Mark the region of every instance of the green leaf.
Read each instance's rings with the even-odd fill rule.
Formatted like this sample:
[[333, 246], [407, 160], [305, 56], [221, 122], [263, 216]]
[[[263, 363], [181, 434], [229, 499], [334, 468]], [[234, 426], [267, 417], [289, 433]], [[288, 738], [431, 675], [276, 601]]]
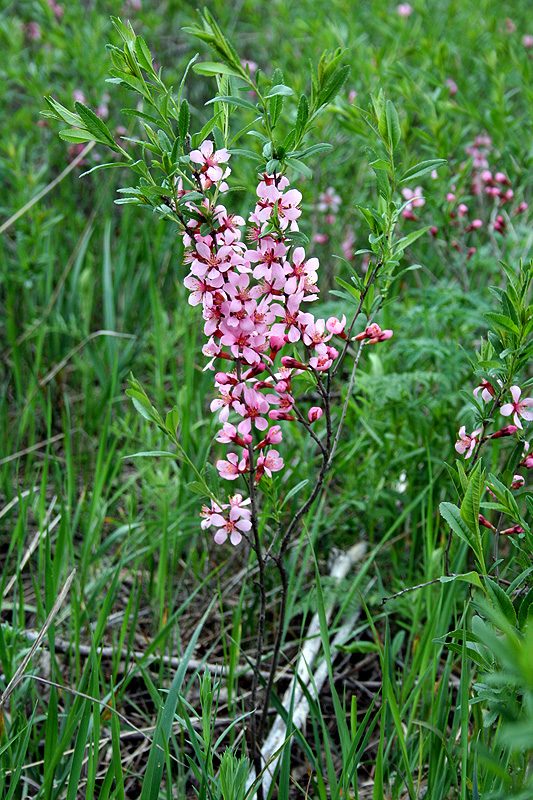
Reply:
[[501, 612], [510, 624], [515, 627], [517, 626], [517, 618], [515, 610], [511, 600], [502, 588], [494, 581], [486, 575], [484, 577], [485, 584], [489, 595], [495, 607], [501, 611]]
[[296, 123], [295, 131], [297, 140], [299, 141], [302, 135], [309, 117], [309, 103], [307, 98], [303, 93], [300, 97], [298, 105]]
[[400, 184], [408, 181], [412, 181], [421, 177], [431, 171], [447, 163], [446, 159], [433, 159], [431, 160], [423, 161], [407, 170], [402, 176], [398, 182]]
[[469, 571], [471, 572], [450, 576], [441, 576], [438, 580], [442, 583], [447, 583], [457, 581], [462, 581], [468, 583], [477, 587], [485, 591], [479, 575], [476, 571]]
[[239, 78], [243, 78], [243, 74], [221, 62], [201, 62], [199, 63], [195, 63], [192, 68], [197, 74], [206, 76], [223, 75], [227, 75]]
[[91, 173], [102, 169], [122, 167], [129, 167], [131, 163], [127, 162], [108, 162], [110, 163], [99, 164], [84, 172], [79, 176], [82, 177], [91, 174]]
[[180, 414], [177, 406], [174, 406], [171, 411], [167, 413], [165, 421], [165, 426], [167, 430], [172, 437], [176, 437], [178, 428], [180, 423]]
[[79, 129], [73, 130], [66, 130], [66, 129], [59, 132], [59, 136], [62, 140], [73, 143], [84, 143], [95, 140], [95, 138], [90, 132]]
[[397, 241], [395, 245], [395, 252], [402, 252], [413, 243], [429, 230], [429, 225], [419, 230], [414, 231]]
[[189, 129], [190, 121], [190, 112], [188, 103], [186, 99], [183, 99], [179, 109], [178, 130], [179, 136], [183, 143], [184, 142], [188, 133]]
[[502, 314], [494, 312], [486, 312], [484, 315], [485, 319], [496, 328], [500, 328], [512, 333], [519, 335], [520, 331], [519, 327], [508, 317]]
[[285, 160], [286, 164], [291, 167], [297, 172], [307, 177], [312, 178], [313, 174], [309, 167], [301, 161], [297, 159], [288, 157]]
[[135, 53], [140, 66], [147, 72], [152, 73], [153, 71], [152, 59], [151, 54], [144, 40], [141, 36], [136, 36], [135, 43]]
[[87, 130], [94, 134], [93, 138], [109, 145], [116, 147], [115, 141], [110, 131], [102, 120], [90, 109], [78, 101], [76, 101], [74, 106]]
[[265, 95], [264, 99], [269, 99], [276, 96], [291, 96], [294, 94], [293, 90], [289, 87], [283, 84], [279, 84], [272, 87], [267, 95]]
[[387, 100], [386, 105], [386, 115], [388, 136], [391, 152], [394, 152], [401, 138], [401, 129], [397, 112], [393, 104], [390, 100]]
[[199, 481], [193, 481], [186, 484], [187, 488], [191, 491], [204, 496], [208, 494], [204, 485]]
[[439, 509], [441, 515], [453, 531], [462, 541], [466, 542], [478, 557], [478, 544], [475, 536], [463, 519], [459, 509], [456, 505], [448, 502], [441, 502]]
[[471, 531], [479, 535], [479, 515], [481, 499], [485, 486], [485, 471], [481, 469], [481, 460], [476, 465], [473, 471], [469, 476], [467, 489], [461, 506], [460, 513], [463, 520], [467, 524]]
[[205, 105], [208, 105], [219, 102], [227, 104], [231, 104], [240, 107], [250, 110], [254, 111], [254, 113], [257, 113], [257, 109], [256, 105], [249, 101], [239, 96], [235, 95], [217, 95], [216, 97], [208, 101], [207, 101]]
[[305, 479], [290, 489], [285, 496], [280, 506], [280, 511], [284, 507], [288, 500], [303, 489], [308, 483], [308, 479]]

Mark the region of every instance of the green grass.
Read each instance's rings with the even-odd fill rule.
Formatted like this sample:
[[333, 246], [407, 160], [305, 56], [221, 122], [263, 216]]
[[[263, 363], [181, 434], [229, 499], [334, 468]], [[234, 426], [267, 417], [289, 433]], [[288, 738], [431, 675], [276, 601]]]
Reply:
[[[483, 316], [496, 302], [487, 287], [504, 283], [498, 259], [514, 266], [531, 257], [530, 214], [509, 215], [507, 236], [487, 235], [491, 207], [470, 192], [465, 149], [483, 131], [492, 138], [491, 168], [508, 174], [515, 193], [510, 209], [531, 200], [531, 52], [520, 43], [529, 22], [527, 2], [514, 3], [511, 33], [496, 2], [418, 2], [407, 21], [397, 16], [395, 3], [297, 2], [207, 4], [241, 53], [270, 74], [278, 66], [298, 93], [307, 88], [307, 59], [316, 63], [323, 48], [346, 47], [353, 74], [334, 107], [317, 120], [314, 141], [331, 141], [334, 150], [310, 163], [314, 179], [295, 179], [305, 198], [302, 226], [308, 235], [327, 232], [329, 240], [312, 246], [321, 261], [321, 316], [347, 311], [327, 289], [349, 272], [337, 258], [348, 230], [353, 232], [352, 252], [368, 244], [358, 205], [374, 202], [375, 185], [364, 148], [376, 145], [347, 93], [356, 90], [355, 104], [366, 109], [370, 95], [382, 87], [400, 111], [405, 167], [425, 158], [447, 158], [438, 180], [422, 179], [426, 201], [418, 222], [404, 220], [402, 233], [433, 223], [440, 231], [436, 242], [427, 233], [407, 252], [406, 263], [423, 265], [397, 282], [378, 322], [394, 329], [394, 339], [365, 353], [348, 408], [345, 430], [325, 489], [288, 551], [289, 610], [280, 666], [292, 675], [311, 615], [318, 611], [328, 678], [318, 698], [307, 688], [310, 712], [304, 736], [282, 709], [291, 741], [279, 764], [279, 797], [345, 798], [529, 798], [530, 708], [520, 711], [517, 698], [531, 695], [533, 684], [524, 651], [532, 642], [524, 620], [510, 629], [497, 617], [500, 640], [474, 642], [472, 633], [489, 614], [466, 582], [435, 583], [382, 603], [382, 598], [441, 577], [448, 530], [438, 513], [439, 502], [459, 499], [444, 463], [453, 463], [455, 441], [474, 382], [468, 361], [488, 325]], [[176, 232], [148, 212], [112, 204], [116, 189], [126, 178], [120, 171], [98, 172], [80, 180], [77, 166], [0, 234], [0, 537], [2, 557], [0, 648], [0, 690], [13, 678], [75, 567], [74, 580], [37, 652], [3, 708], [0, 724], [0, 797], [45, 799], [202, 797], [244, 800], [242, 775], [249, 771], [245, 733], [258, 611], [255, 556], [245, 548], [216, 547], [198, 523], [201, 498], [186, 487], [196, 476], [125, 397], [128, 375], [133, 370], [161, 411], [179, 406], [181, 443], [198, 469], [223, 453], [214, 439], [219, 424], [209, 411], [213, 375], [204, 371], [199, 313], [187, 303], [183, 249]], [[115, 2], [69, 3], [58, 20], [45, 2], [22, 1], [0, 10], [0, 42], [6, 55], [0, 67], [0, 227], [60, 174], [70, 160], [53, 124], [37, 126], [46, 93], [70, 107], [77, 88], [95, 108], [109, 92], [109, 126], [135, 127], [119, 110], [132, 103], [126, 91], [105, 82], [109, 65], [104, 43], [114, 40], [109, 15], [130, 18], [175, 87], [186, 62], [201, 46], [180, 30], [194, 19], [193, 8], [179, 2], [145, 3], [140, 12]], [[285, 468], [277, 492], [316, 478], [316, 452], [298, 428], [284, 438]], [[464, 245], [478, 248], [471, 261], [453, 248], [446, 194], [456, 182], [484, 229], [464, 235]], [[369, 542], [366, 560], [339, 587], [328, 580], [328, 560], [358, 541]], [[527, 542], [500, 537], [506, 587], [530, 564]], [[214, 91], [214, 79], [190, 76], [186, 90], [196, 131], [207, 117], [204, 104]], [[253, 168], [233, 157], [233, 176], [246, 190], [234, 195], [236, 212], [253, 203]], [[319, 193], [331, 185], [342, 196], [341, 210], [329, 228], [316, 208]], [[269, 573], [266, 656], [271, 652], [278, 618], [278, 586]], [[331, 647], [335, 632], [359, 608], [353, 633], [337, 654]], [[452, 573], [467, 572], [474, 564], [461, 543], [453, 542]], [[509, 444], [487, 455], [487, 465], [497, 474]], [[531, 579], [526, 574], [510, 594], [518, 608]], [[136, 452], [166, 450], [170, 458], [132, 458]], [[297, 510], [301, 491], [287, 500], [286, 515]], [[40, 24], [41, 40], [29, 39], [27, 24]], [[287, 674], [277, 684], [274, 709], [288, 684]], [[266, 540], [273, 525], [265, 513], [260, 525]], [[337, 603], [333, 621], [326, 625], [324, 608]], [[445, 78], [457, 81], [459, 93], [450, 97]], [[491, 564], [493, 542], [489, 533], [484, 554]], [[518, 499], [524, 516], [529, 483]]]

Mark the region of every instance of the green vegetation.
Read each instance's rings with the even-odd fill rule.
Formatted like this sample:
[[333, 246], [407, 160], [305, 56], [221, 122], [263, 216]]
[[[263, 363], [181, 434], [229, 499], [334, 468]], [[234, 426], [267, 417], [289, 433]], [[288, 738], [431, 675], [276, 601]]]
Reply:
[[[287, 84], [295, 91], [271, 97], [267, 111], [279, 117], [276, 134], [281, 143], [297, 122], [300, 95], [311, 93], [309, 64], [340, 48], [352, 72], [308, 131], [306, 144], [331, 143], [333, 149], [286, 160], [287, 175], [303, 195], [301, 225], [308, 255], [321, 258], [320, 299], [312, 309], [317, 317], [350, 315], [351, 275], [362, 281], [378, 257], [369, 249], [370, 206], [408, 169], [399, 234], [410, 238], [377, 321], [395, 337], [363, 350], [336, 455], [326, 482], [287, 549], [287, 617], [272, 705], [287, 727], [270, 796], [326, 798], [529, 799], [532, 791], [531, 520], [533, 509], [525, 451], [528, 429], [478, 443], [514, 420], [498, 416], [512, 384], [531, 394], [531, 284], [532, 56], [527, 2], [516, 2], [507, 21], [498, 2], [419, 2], [403, 17], [394, 4], [301, 1], [222, 3], [207, 6], [253, 73], [253, 61], [273, 85]], [[257, 554], [247, 545], [214, 545], [212, 532], [200, 529], [200, 498], [188, 485], [227, 451], [214, 439], [221, 425], [208, 408], [214, 396], [212, 373], [206, 371], [199, 309], [188, 304], [183, 244], [175, 226], [152, 210], [114, 202], [132, 178], [122, 167], [79, 175], [110, 160], [109, 151], [80, 132], [63, 141], [57, 123], [40, 115], [48, 95], [65, 107], [96, 109], [128, 158], [140, 159], [142, 130], [134, 114], [138, 96], [106, 79], [112, 66], [105, 44], [124, 46], [109, 16], [131, 21], [177, 98], [186, 65], [200, 53], [183, 86], [193, 133], [209, 120], [217, 79], [198, 64], [220, 58], [190, 33], [200, 18], [184, 3], [53, 2], [21, 0], [0, 10], [0, 116], [0, 534], [1, 552], [0, 692], [11, 683], [0, 711], [0, 797], [5, 798], [216, 798], [244, 800], [253, 758], [247, 741], [259, 611]], [[284, 472], [268, 484], [271, 500], [293, 516], [317, 482], [317, 448], [301, 427], [287, 427], [283, 442]], [[231, 210], [246, 215], [253, 206], [263, 143], [243, 133], [231, 160]], [[381, 90], [397, 109], [401, 136], [392, 177], [383, 161], [386, 148], [365, 117]], [[176, 405], [181, 417], [177, 450], [158, 427], [137, 413], [126, 393], [132, 371], [163, 416]], [[282, 705], [314, 616], [325, 677], [320, 689], [294, 682], [292, 705]], [[263, 682], [274, 644], [279, 612], [279, 578], [268, 570]], [[253, 121], [256, 98], [244, 91], [231, 119], [232, 135]], [[462, 427], [482, 428], [468, 460], [453, 448]], [[339, 581], [331, 567], [358, 542], [366, 545]], [[304, 734], [291, 724], [300, 688], [310, 707]], [[492, 378], [497, 398], [485, 404], [471, 390]], [[417, 163], [445, 159], [436, 176], [415, 171]], [[335, 390], [344, 399], [351, 369], [346, 362]], [[267, 508], [259, 520], [266, 541], [273, 524]], [[270, 168], [278, 169], [286, 153], [269, 153]], [[219, 475], [206, 470], [213, 492]], [[517, 471], [526, 481], [511, 489]]]

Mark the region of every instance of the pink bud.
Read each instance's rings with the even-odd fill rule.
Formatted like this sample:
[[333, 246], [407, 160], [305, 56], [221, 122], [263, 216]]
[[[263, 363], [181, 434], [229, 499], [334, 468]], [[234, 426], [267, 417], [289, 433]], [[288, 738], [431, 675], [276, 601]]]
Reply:
[[524, 533], [524, 529], [519, 525], [518, 524], [511, 527], [501, 531], [501, 534], [508, 535], [523, 533]]
[[307, 366], [298, 360], [288, 356], [281, 357], [281, 362], [284, 367], [290, 368], [303, 369], [307, 369]]
[[326, 234], [320, 233], [316, 233], [313, 238], [315, 242], [320, 244], [324, 244], [329, 240], [329, 236]]
[[515, 211], [515, 215], [523, 212], [527, 210], [528, 206], [527, 202], [521, 202]]
[[518, 429], [516, 425], [508, 425], [503, 428], [491, 434], [492, 435], [488, 438], [495, 439], [503, 437], [514, 435]]
[[482, 181], [486, 183], [492, 181], [492, 173], [487, 169], [482, 171], [480, 176]]
[[529, 34], [527, 34], [522, 37], [522, 44], [524, 48], [529, 49], [533, 48], [533, 35]]
[[446, 196], [446, 201], [450, 203], [454, 202], [456, 198], [455, 194], [453, 192], [449, 192]]
[[436, 237], [438, 233], [438, 228], [435, 226], [431, 226], [429, 230], [430, 230], [430, 232], [434, 239]]
[[510, 489], [515, 490], [520, 488], [525, 484], [525, 480], [523, 476], [517, 474], [513, 476], [513, 480], [511, 484], [510, 485]]
[[459, 204], [458, 209], [459, 216], [464, 217], [467, 213], [468, 212], [468, 208], [464, 203], [460, 203], [462, 204]]
[[502, 172], [497, 172], [494, 177], [497, 182], [507, 185], [510, 183], [506, 175]]
[[468, 251], [466, 260], [468, 261], [476, 252], [476, 248], [474, 247], [470, 247]]
[[494, 525], [487, 520], [482, 514], [479, 514], [479, 524], [485, 527], [490, 529], [495, 530]]
[[468, 232], [479, 229], [483, 226], [483, 223], [481, 219], [474, 219], [469, 226], [467, 226], [465, 230]]
[[277, 352], [282, 349], [285, 344], [285, 338], [282, 336], [270, 336], [269, 342], [271, 349]]
[[322, 408], [318, 407], [311, 407], [308, 412], [308, 418], [310, 423], [312, 423], [318, 420], [322, 416], [323, 412]]

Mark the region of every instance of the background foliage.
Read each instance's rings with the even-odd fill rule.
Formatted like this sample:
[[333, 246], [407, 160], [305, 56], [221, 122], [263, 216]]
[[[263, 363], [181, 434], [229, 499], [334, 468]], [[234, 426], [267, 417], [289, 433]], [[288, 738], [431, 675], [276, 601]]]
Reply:
[[[152, 390], [158, 408], [180, 407], [182, 445], [202, 463], [218, 426], [208, 411], [212, 388], [203, 368], [197, 312], [187, 304], [181, 246], [174, 230], [154, 216], [113, 202], [121, 171], [96, 172], [79, 181], [80, 172], [109, 157], [97, 148], [7, 228], [3, 224], [62, 173], [78, 152], [57, 137], [57, 129], [39, 116], [46, 93], [70, 108], [80, 91], [90, 107], [108, 106], [107, 125], [127, 137], [136, 126], [119, 112], [131, 102], [126, 90], [105, 83], [110, 64], [104, 44], [116, 41], [109, 14], [130, 20], [174, 85], [200, 45], [180, 29], [196, 20], [194, 6], [181, 2], [71, 2], [58, 9], [44, 0], [20, 0], [0, 10], [0, 116], [0, 346], [0, 518], [3, 568], [0, 655], [2, 682], [8, 684], [75, 565], [74, 584], [29, 672], [63, 686], [61, 690], [29, 678], [18, 685], [3, 716], [0, 750], [0, 793], [7, 797], [139, 797], [157, 713], [169, 689], [187, 700], [165, 741], [166, 772], [153, 797], [191, 796], [202, 781], [185, 756], [194, 753], [191, 730], [201, 730], [199, 678], [203, 662], [227, 666], [214, 723], [215, 740], [246, 708], [247, 668], [256, 621], [252, 561], [245, 549], [216, 548], [199, 526], [197, 498], [185, 488], [194, 476], [173, 458], [131, 459], [135, 451], [163, 449], [159, 434], [136, 415], [123, 393], [130, 370]], [[527, 1], [514, 3], [509, 21], [496, 1], [415, 2], [410, 17], [399, 16], [395, 4], [271, 0], [209, 3], [208, 7], [243, 56], [269, 74], [280, 68], [297, 95], [308, 88], [308, 60], [316, 64], [323, 49], [345, 48], [351, 75], [332, 109], [317, 120], [314, 140], [332, 142], [334, 150], [309, 163], [314, 177], [290, 176], [305, 197], [302, 224], [322, 265], [322, 316], [347, 311], [332, 290], [335, 275], [348, 276], [342, 254], [360, 271], [368, 235], [356, 205], [375, 202], [376, 188], [366, 149], [376, 144], [359, 111], [382, 88], [401, 113], [403, 166], [434, 157], [448, 159], [437, 179], [421, 178], [426, 203], [403, 223], [406, 234], [425, 224], [436, 226], [405, 253], [405, 265], [423, 265], [396, 282], [394, 299], [378, 320], [395, 331], [393, 340], [368, 351], [358, 377], [343, 439], [326, 491], [290, 554], [292, 609], [284, 659], [293, 659], [310, 614], [320, 607], [311, 549], [325, 574], [330, 555], [363, 539], [373, 556], [338, 590], [324, 579], [323, 597], [363, 594], [365, 609], [312, 714], [305, 742], [294, 738], [291, 794], [311, 796], [333, 796], [358, 762], [351, 793], [385, 782], [387, 797], [432, 797], [520, 796], [531, 744], [516, 698], [530, 698], [533, 684], [526, 668], [512, 679], [514, 648], [528, 647], [514, 629], [506, 629], [501, 668], [514, 701], [505, 708], [517, 726], [502, 762], [495, 738], [502, 720], [491, 676], [500, 640], [486, 640], [487, 651], [475, 660], [462, 637], [454, 651], [446, 634], [467, 628], [473, 615], [467, 584], [435, 584], [380, 605], [383, 597], [440, 576], [447, 529], [437, 511], [440, 502], [458, 499], [443, 462], [453, 462], [457, 430], [470, 414], [460, 390], [474, 388], [468, 358], [488, 326], [482, 315], [497, 304], [487, 287], [504, 284], [498, 259], [515, 266], [531, 257], [530, 211], [513, 212], [532, 197], [532, 51], [522, 38], [532, 33]], [[470, 191], [474, 167], [467, 149], [484, 133], [491, 139], [490, 170], [506, 173], [515, 196], [502, 210], [506, 234], [494, 230], [495, 206]], [[285, 487], [315, 476], [309, 446], [296, 430], [287, 445]], [[185, 87], [194, 130], [200, 130], [215, 80], [191, 75]], [[352, 714], [351, 735], [378, 712], [377, 727], [351, 752], [330, 693], [336, 689]], [[471, 232], [452, 228], [447, 194], [453, 191], [484, 224]], [[233, 157], [232, 168], [246, 191], [233, 195], [237, 212], [249, 208], [254, 184], [253, 163]], [[340, 209], [329, 224], [317, 203], [329, 186], [341, 197]], [[144, 739], [109, 710], [67, 689], [102, 699], [145, 733]], [[239, 724], [220, 741], [217, 759], [227, 744], [243, 746]], [[465, 549], [454, 543], [454, 572], [469, 566]], [[192, 666], [175, 683], [177, 656], [186, 652]], [[490, 468], [497, 472], [502, 448], [494, 446]], [[283, 113], [293, 119], [297, 105], [288, 97]], [[514, 558], [512, 542], [503, 556]]]

